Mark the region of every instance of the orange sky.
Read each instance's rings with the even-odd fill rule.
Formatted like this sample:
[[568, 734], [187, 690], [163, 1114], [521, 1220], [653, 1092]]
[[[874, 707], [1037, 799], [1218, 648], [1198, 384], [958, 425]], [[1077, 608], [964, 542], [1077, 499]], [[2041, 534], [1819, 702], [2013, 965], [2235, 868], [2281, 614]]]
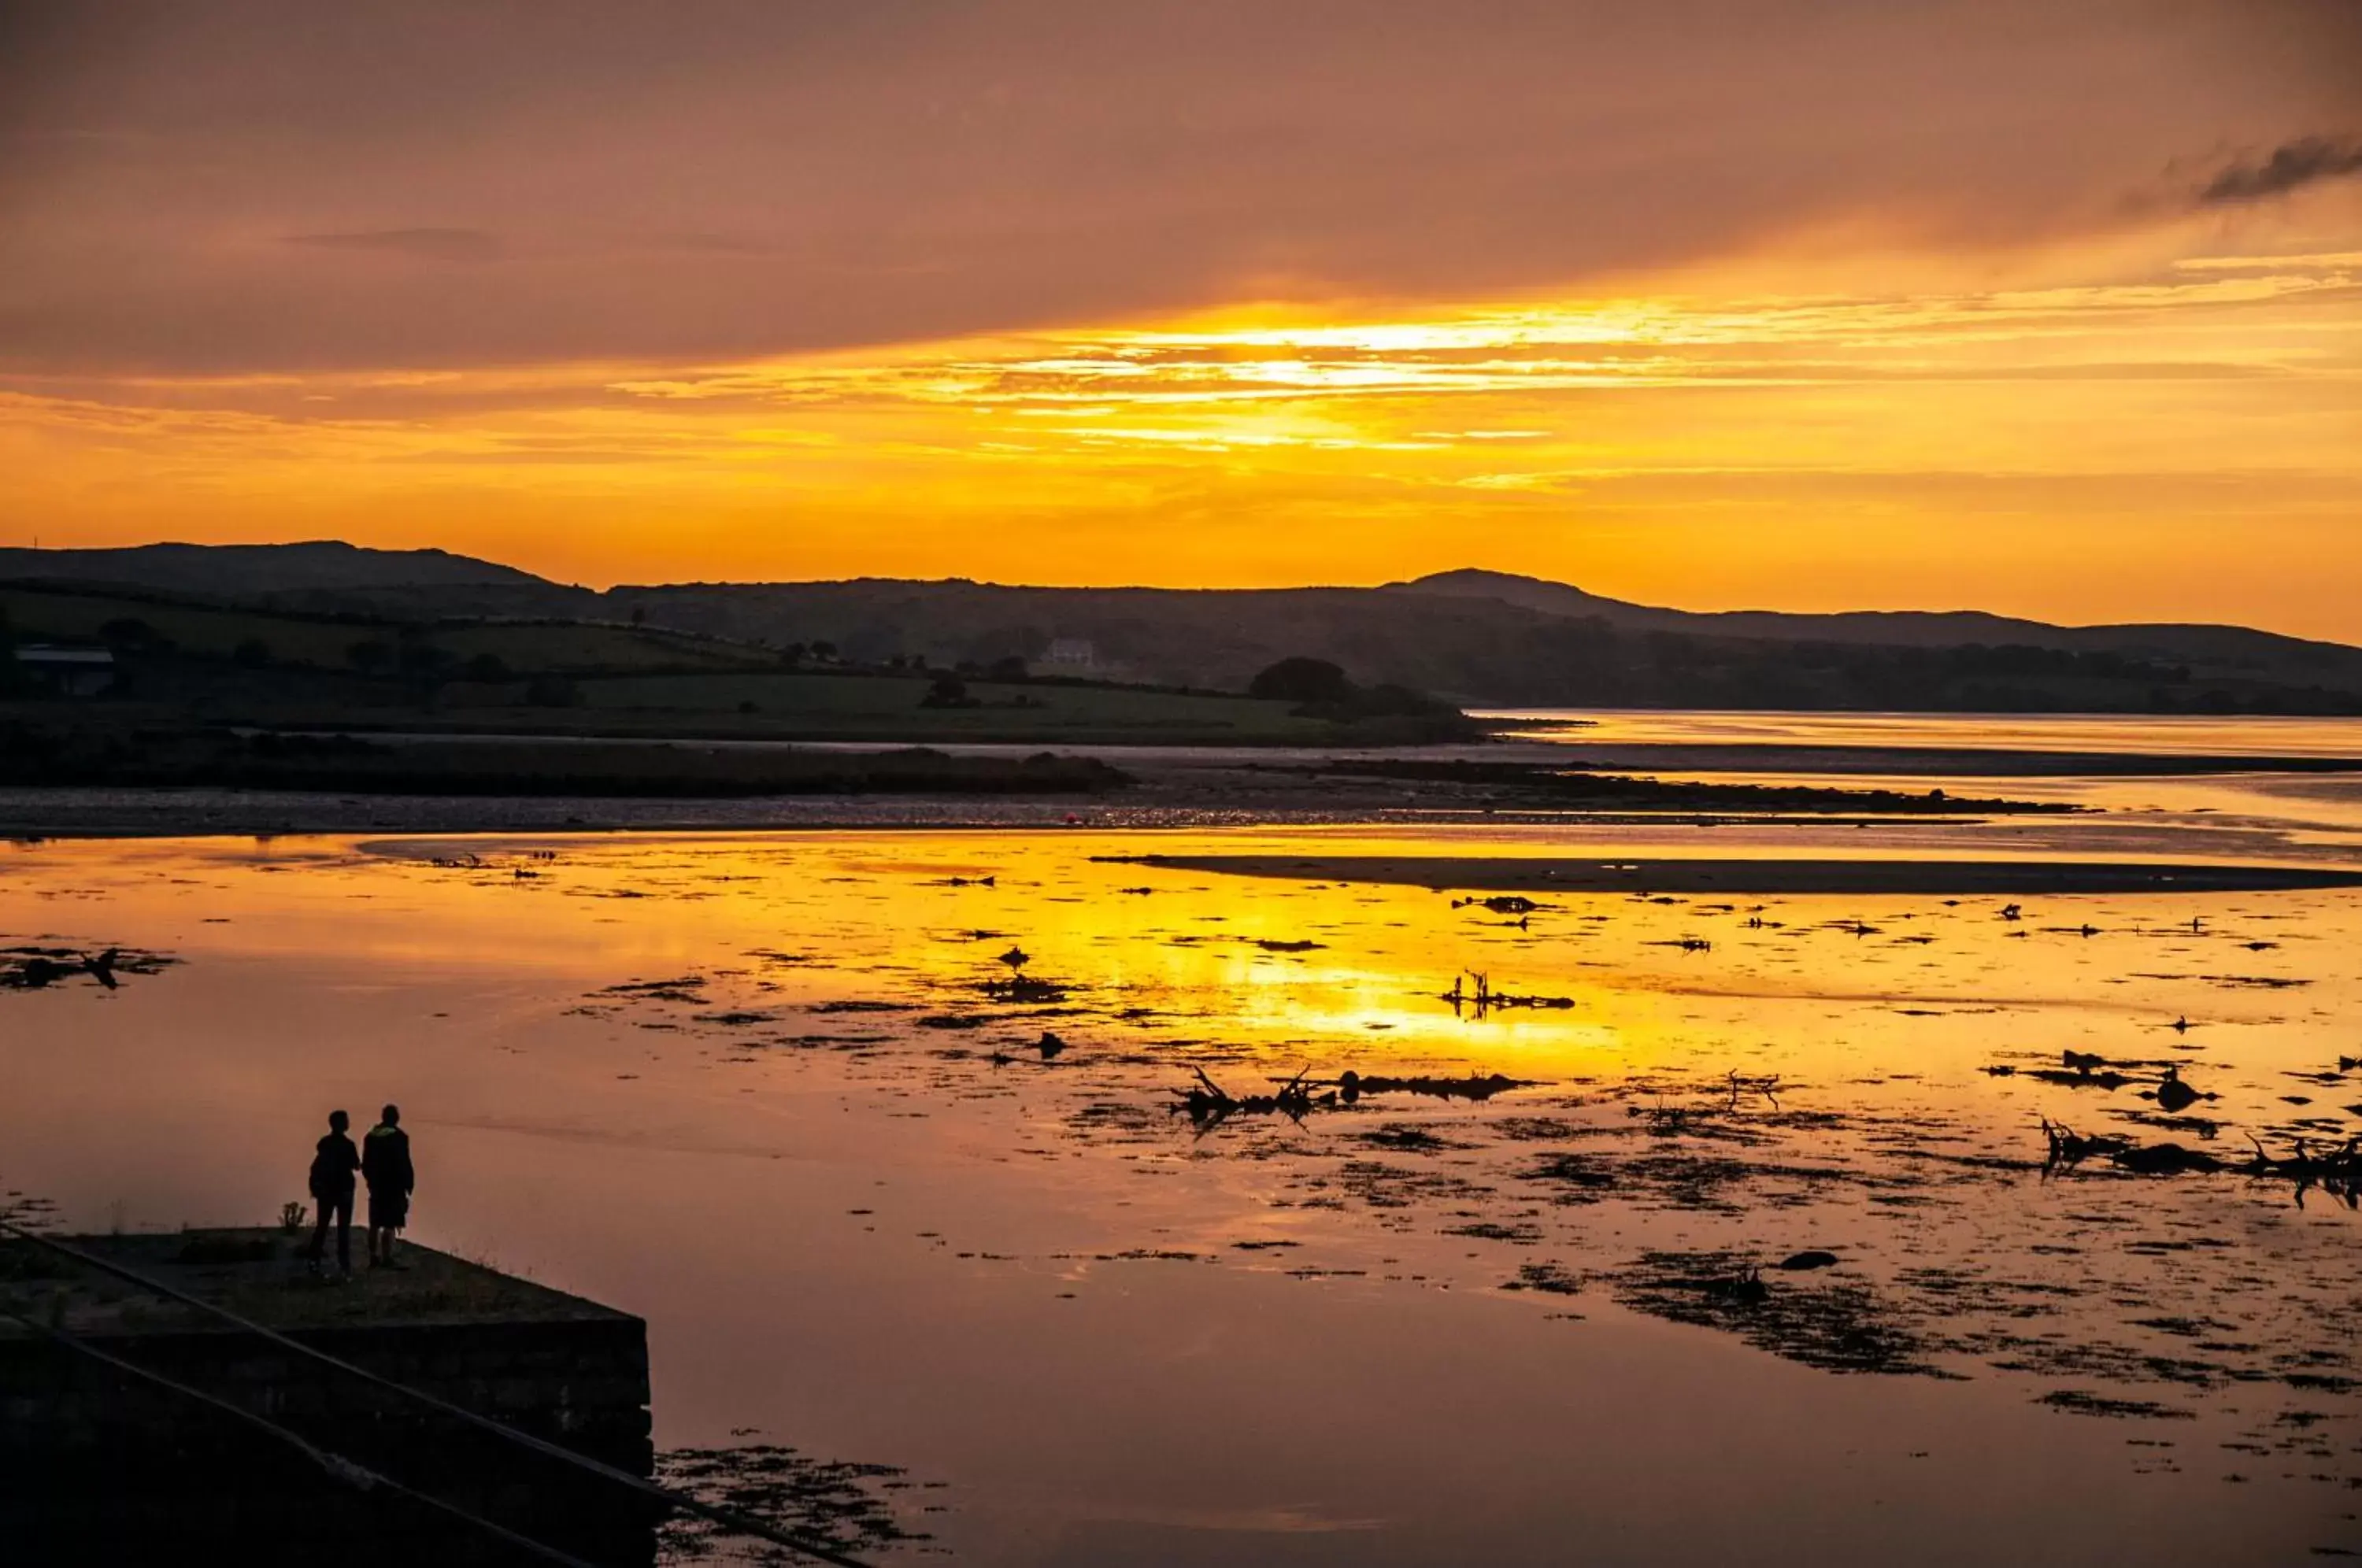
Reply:
[[966, 9], [882, 4], [858, 19], [724, 3], [561, 28], [466, 8], [347, 12], [292, 28], [286, 6], [228, 6], [205, 28], [162, 6], [142, 27], [0, 35], [0, 543], [335, 537], [464, 550], [578, 581], [945, 574], [1069, 584], [1366, 582], [1480, 564], [1687, 608], [1981, 607], [2068, 621], [2223, 618], [2362, 642], [2362, 32], [2333, 4], [2096, 4], [2064, 20], [2045, 6], [1674, 5], [1657, 10], [1485, 5], [1081, 7], [1045, 0]]

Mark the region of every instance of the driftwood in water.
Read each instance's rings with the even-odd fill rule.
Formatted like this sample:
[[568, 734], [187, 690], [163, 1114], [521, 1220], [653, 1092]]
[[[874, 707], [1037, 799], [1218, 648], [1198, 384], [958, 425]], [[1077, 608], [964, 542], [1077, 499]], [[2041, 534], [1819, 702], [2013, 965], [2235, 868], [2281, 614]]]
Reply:
[[2293, 1140], [2293, 1154], [2275, 1157], [2250, 1133], [2254, 1154], [2246, 1162], [2235, 1162], [2172, 1143], [2141, 1145], [2114, 1135], [2081, 1135], [2045, 1119], [2041, 1124], [2050, 1151], [2044, 1170], [2073, 1166], [2088, 1159], [2103, 1158], [2129, 1174], [2163, 1176], [2222, 1171], [2257, 1178], [2294, 1181], [2301, 1189], [2317, 1186], [2353, 1207], [2362, 1206], [2362, 1138], [2351, 1136], [2341, 1148], [2315, 1154], [2301, 1137]]
[[1334, 1103], [1335, 1093], [1316, 1097], [1302, 1070], [1274, 1094], [1232, 1096], [1199, 1067], [1191, 1068], [1199, 1082], [1190, 1088], [1175, 1090], [1175, 1109], [1185, 1112], [1196, 1122], [1208, 1126], [1234, 1115], [1282, 1114], [1298, 1121], [1319, 1103]]
[[1498, 1073], [1454, 1077], [1421, 1076], [1398, 1077], [1365, 1076], [1348, 1068], [1334, 1080], [1309, 1079], [1308, 1068], [1285, 1080], [1272, 1079], [1279, 1087], [1271, 1094], [1234, 1096], [1210, 1078], [1202, 1067], [1192, 1067], [1198, 1083], [1188, 1088], [1173, 1090], [1176, 1109], [1203, 1125], [1238, 1115], [1281, 1114], [1298, 1121], [1316, 1109], [1354, 1104], [1366, 1096], [1398, 1093], [1482, 1102], [1507, 1089], [1531, 1086], [1530, 1080], [1518, 1080]]
[[117, 988], [119, 975], [152, 975], [177, 961], [166, 955], [112, 947], [94, 955], [79, 950], [60, 947], [17, 946], [0, 950], [0, 988], [28, 990], [44, 988], [76, 977], [87, 977], [109, 991]]
[[2178, 1113], [2202, 1099], [2214, 1099], [2214, 1095], [2195, 1090], [2180, 1079], [2178, 1066], [2168, 1065], [2154, 1095], [2157, 1104], [2169, 1113]]
[[1734, 1068], [1727, 1074], [1727, 1099], [1719, 1112], [1710, 1106], [1688, 1105], [1628, 1105], [1626, 1111], [1628, 1118], [1647, 1120], [1649, 1132], [1659, 1137], [1678, 1137], [1691, 1131], [1694, 1123], [1720, 1115], [1736, 1115], [1743, 1096], [1759, 1095], [1777, 1112], [1783, 1109], [1778, 1099], [1781, 1075], [1742, 1076]]
[[1697, 1286], [1709, 1299], [1736, 1306], [1749, 1307], [1760, 1305], [1769, 1297], [1770, 1288], [1760, 1279], [1759, 1267], [1749, 1265], [1731, 1275], [1713, 1277], [1696, 1282]]
[[[2155, 1065], [2137, 1062], [2113, 1062], [2095, 1054], [2069, 1050], [2062, 1054], [2062, 1067], [2020, 1069], [2005, 1063], [1988, 1066], [1982, 1070], [1993, 1077], [2019, 1076], [2047, 1084], [2070, 1088], [2095, 1088], [2112, 1091], [2142, 1081], [2119, 1069]], [[2145, 1094], [2169, 1113], [2177, 1113], [2202, 1100], [2215, 1099], [2214, 1093], [2197, 1091], [2180, 1078], [2178, 1065], [2166, 1064], [2155, 1089]]]
[[[1464, 1007], [1473, 1007], [1479, 1020], [1492, 1010], [1524, 1009], [1557, 1010], [1572, 1009], [1575, 1004], [1573, 998], [1518, 994], [1496, 990], [1490, 986], [1489, 976], [1471, 971], [1455, 977], [1452, 988], [1440, 996], [1458, 1012]], [[1473, 989], [1465, 984], [1471, 980], [1474, 982]]]
[[2293, 1140], [2294, 1154], [2276, 1159], [2250, 1134], [2249, 1139], [2256, 1154], [2242, 1169], [2250, 1176], [2288, 1180], [2297, 1183], [2299, 1202], [2306, 1189], [2316, 1186], [2351, 1209], [2362, 1208], [2362, 1137], [2349, 1137], [2341, 1148], [2315, 1154], [2301, 1137]]
[[1743, 1077], [1735, 1068], [1727, 1072], [1728, 1098], [1728, 1110], [1736, 1111], [1742, 1094], [1760, 1095], [1776, 1110], [1781, 1109], [1777, 1095], [1782, 1075]]
[[1337, 1078], [1335, 1087], [1341, 1099], [1350, 1104], [1365, 1096], [1391, 1093], [1407, 1093], [1444, 1099], [1462, 1099], [1479, 1102], [1508, 1088], [1530, 1087], [1530, 1080], [1518, 1080], [1498, 1073], [1485, 1075], [1471, 1074], [1463, 1077], [1363, 1076], [1349, 1068]]
[[1451, 907], [1455, 910], [1470, 906], [1481, 907], [1496, 913], [1524, 915], [1547, 907], [1531, 899], [1518, 895], [1503, 895], [1490, 897], [1458, 899], [1452, 900]]
[[113, 975], [116, 954], [112, 950], [94, 960], [72, 953], [49, 954], [37, 952], [0, 969], [0, 985], [21, 989], [40, 989], [76, 975], [88, 973], [109, 989], [116, 986]]
[[986, 980], [979, 988], [988, 997], [998, 1001], [1032, 1004], [1053, 1004], [1065, 1000], [1067, 993], [1064, 986], [1056, 982], [1021, 974], [1012, 974], [1007, 977]]
[[[2067, 1088], [2094, 1088], [2112, 1090], [2126, 1087], [2138, 1080], [2111, 1069], [2085, 1072], [2047, 1068], [2028, 1070], [2024, 1076], [2041, 1082]], [[2004, 1069], [1995, 1076], [2007, 1076]]]
[[2056, 1068], [2021, 1068], [2010, 1064], [1995, 1064], [1981, 1069], [1990, 1077], [2022, 1077], [2044, 1083], [2069, 1088], [2093, 1088], [2113, 1090], [2139, 1081], [2116, 1069], [2119, 1065], [2110, 1063], [2095, 1055], [2068, 1050], [2063, 1055], [2064, 1066]]
[[2088, 1159], [2104, 1158], [2119, 1168], [2136, 1175], [2169, 1175], [2224, 1170], [2225, 1163], [2214, 1155], [2170, 1143], [2142, 1146], [2118, 1135], [2082, 1135], [2061, 1124], [2052, 1124], [2045, 1118], [2041, 1123], [2049, 1148], [2044, 1170], [2074, 1166]]

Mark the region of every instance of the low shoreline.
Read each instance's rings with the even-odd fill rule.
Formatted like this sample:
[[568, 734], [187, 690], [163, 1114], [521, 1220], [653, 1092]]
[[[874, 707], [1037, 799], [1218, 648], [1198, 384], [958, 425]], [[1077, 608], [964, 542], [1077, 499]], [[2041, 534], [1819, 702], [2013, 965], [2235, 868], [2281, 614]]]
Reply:
[[[2043, 753], [1912, 753], [1893, 749], [1761, 746], [1622, 746], [1581, 753], [1551, 745], [1284, 752], [1172, 746], [1093, 748], [1053, 756], [1011, 746], [789, 748], [581, 743], [535, 753], [538, 771], [508, 772], [504, 750], [479, 741], [455, 745], [421, 737], [360, 759], [388, 776], [312, 780], [299, 772], [316, 764], [295, 742], [258, 745], [261, 778], [36, 778], [0, 783], [0, 838], [58, 838], [677, 832], [1228, 828], [1259, 826], [1558, 825], [1578, 830], [1680, 826], [1871, 825], [1949, 832], [2012, 823], [2119, 820], [2062, 801], [1989, 797], [1998, 778], [2275, 776], [2338, 790], [2362, 776], [2362, 764], [2308, 757], [2171, 758]], [[445, 778], [420, 764], [431, 757], [453, 765]], [[568, 789], [587, 767], [598, 787]]]
[[2173, 893], [2278, 891], [2362, 887], [2362, 872], [2280, 866], [2045, 860], [1813, 859], [1727, 857], [1618, 860], [1569, 857], [1215, 855], [1145, 856], [1104, 857], [1152, 868], [1255, 878], [1377, 884], [1495, 893], [1707, 893], [1768, 895], [1850, 894], [1943, 895]]
[[[1900, 775], [1993, 779], [2070, 777], [2135, 778], [2244, 774], [2347, 775], [2362, 773], [2362, 759], [2297, 755], [2158, 754], [2139, 752], [1744, 742], [1575, 742], [1560, 745], [1570, 766], [1584, 765], [1609, 772], [1732, 773], [1843, 777]], [[1551, 743], [1506, 738], [1502, 744], [1526, 749]]]
[[1566, 769], [1556, 758], [1475, 761], [1463, 756], [1292, 754], [1277, 760], [1221, 751], [1037, 753], [723, 748], [685, 745], [403, 743], [387, 746], [335, 738], [214, 737], [191, 756], [159, 742], [126, 763], [107, 753], [25, 761], [0, 781], [0, 835], [19, 837], [677, 831], [910, 827], [992, 829], [1078, 825], [1159, 827], [1535, 822], [1592, 824], [1870, 822], [1966, 823], [1987, 818], [2075, 815], [2072, 805], [1873, 787], [1649, 778]]
[[18, 841], [120, 838], [336, 836], [360, 834], [494, 835], [533, 834], [931, 831], [1165, 830], [1195, 828], [1555, 824], [1590, 827], [1885, 824], [1973, 828], [1990, 820], [1972, 815], [1609, 811], [1587, 812], [1407, 803], [1379, 800], [1312, 800], [1306, 791], [1262, 795], [1131, 792], [1118, 799], [944, 797], [911, 795], [686, 799], [457, 796], [337, 796], [216, 790], [0, 790], [0, 839]]

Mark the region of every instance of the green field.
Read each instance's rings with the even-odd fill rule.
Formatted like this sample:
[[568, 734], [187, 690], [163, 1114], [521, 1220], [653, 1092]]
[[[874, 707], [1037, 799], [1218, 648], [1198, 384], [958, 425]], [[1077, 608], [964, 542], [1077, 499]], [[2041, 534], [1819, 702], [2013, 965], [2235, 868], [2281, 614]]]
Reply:
[[[522, 704], [513, 683], [491, 686], [455, 683], [442, 690], [436, 707], [351, 712], [343, 721], [357, 728], [416, 727], [472, 732], [931, 743], [1304, 745], [1339, 744], [1366, 734], [1374, 745], [1385, 738], [1381, 733], [1297, 717], [1288, 704], [1226, 695], [1177, 693], [1142, 689], [968, 681], [969, 707], [924, 706], [931, 681], [918, 675], [773, 672], [586, 678], [572, 682], [573, 701], [564, 706]], [[277, 714], [266, 721], [284, 724], [300, 721]]]
[[803, 794], [1098, 794], [1125, 788], [1130, 777], [1097, 757], [1049, 754], [965, 756], [911, 746], [856, 750], [508, 735], [493, 738], [287, 734], [219, 728], [95, 724], [79, 709], [63, 723], [0, 717], [0, 784], [51, 788], [204, 788], [365, 794], [523, 797], [731, 798]]
[[437, 649], [452, 666], [489, 653], [516, 671], [573, 673], [690, 668], [744, 668], [777, 663], [769, 649], [658, 629], [589, 623], [480, 623], [416, 625], [365, 619], [300, 615], [171, 602], [169, 598], [0, 586], [0, 612], [19, 642], [120, 642], [123, 623], [138, 622], [182, 656], [229, 660], [243, 646], [257, 643], [273, 664], [334, 669], [349, 668], [356, 645], [376, 643], [397, 652], [405, 644]]
[[[420, 623], [228, 607], [143, 593], [0, 585], [0, 613], [17, 643], [107, 644], [117, 656], [118, 690], [73, 705], [138, 723], [643, 737], [1027, 744], [1379, 745], [1436, 738], [1450, 715], [1339, 722], [1301, 716], [1292, 702], [1133, 686], [963, 678], [956, 700], [930, 701], [939, 673], [877, 667], [791, 665], [776, 648], [624, 624], [496, 621]], [[29, 718], [60, 705], [20, 688], [11, 706]]]
[[969, 707], [922, 707], [931, 682], [922, 676], [824, 674], [775, 671], [704, 675], [625, 677], [579, 681], [576, 722], [632, 721], [659, 715], [709, 715], [758, 729], [783, 723], [807, 734], [842, 738], [985, 738], [1010, 735], [1048, 740], [1219, 734], [1251, 742], [1317, 737], [1333, 727], [1294, 717], [1287, 705], [1236, 696], [1182, 694], [1131, 688], [968, 681]]

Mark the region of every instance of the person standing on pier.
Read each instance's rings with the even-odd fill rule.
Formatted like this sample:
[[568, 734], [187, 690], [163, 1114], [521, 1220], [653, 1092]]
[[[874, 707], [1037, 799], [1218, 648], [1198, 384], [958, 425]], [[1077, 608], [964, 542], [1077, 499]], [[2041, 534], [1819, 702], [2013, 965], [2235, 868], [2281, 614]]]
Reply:
[[339, 1271], [343, 1276], [350, 1276], [349, 1233], [356, 1187], [355, 1174], [361, 1165], [360, 1156], [348, 1134], [350, 1119], [342, 1109], [330, 1112], [328, 1134], [319, 1139], [309, 1174], [309, 1190], [317, 1207], [317, 1220], [307, 1254], [313, 1272], [318, 1273], [323, 1266], [326, 1237], [332, 1216], [336, 1220]]
[[381, 1122], [367, 1133], [360, 1165], [369, 1191], [368, 1225], [370, 1265], [394, 1266], [395, 1234], [405, 1226], [410, 1198], [414, 1186], [414, 1173], [407, 1133], [399, 1127], [399, 1107], [389, 1103], [382, 1108]]

